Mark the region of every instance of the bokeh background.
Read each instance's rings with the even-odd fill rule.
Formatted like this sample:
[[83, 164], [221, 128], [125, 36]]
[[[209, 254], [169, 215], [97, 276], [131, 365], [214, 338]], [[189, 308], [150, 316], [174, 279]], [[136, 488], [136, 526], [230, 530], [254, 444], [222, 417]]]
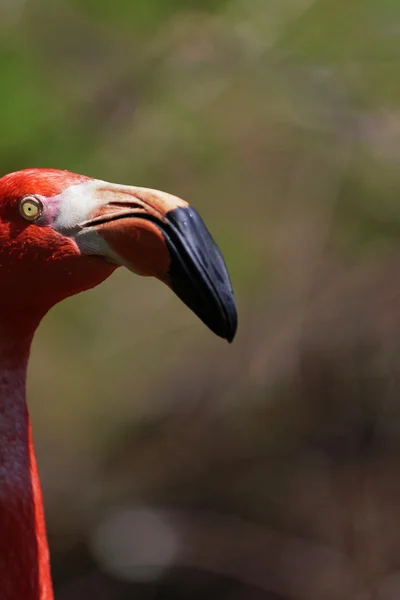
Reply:
[[400, 596], [400, 251], [400, 5], [395, 0], [0, 0], [0, 173], [33, 166], [63, 168], [111, 181], [167, 189], [197, 206], [224, 253], [234, 285], [241, 324], [233, 346], [215, 338], [161, 283], [119, 271], [99, 288], [61, 303], [46, 317], [35, 339], [29, 374], [29, 399], [45, 501], [57, 600], [197, 599], [272, 600], [397, 600]]

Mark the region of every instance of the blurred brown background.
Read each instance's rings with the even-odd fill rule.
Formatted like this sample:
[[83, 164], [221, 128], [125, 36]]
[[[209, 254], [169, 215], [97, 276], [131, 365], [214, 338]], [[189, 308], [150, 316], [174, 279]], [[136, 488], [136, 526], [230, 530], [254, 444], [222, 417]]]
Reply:
[[272, 600], [397, 600], [400, 596], [400, 293], [398, 237], [400, 230], [400, 6], [395, 0], [0, 0], [0, 142], [1, 174], [29, 166], [63, 168], [115, 182], [161, 188], [186, 198], [198, 208], [223, 251], [231, 273], [239, 310], [239, 333], [232, 347], [215, 337], [161, 284], [120, 271], [98, 289], [66, 301], [48, 314], [34, 342], [28, 390], [44, 492], [57, 600], [197, 599]]

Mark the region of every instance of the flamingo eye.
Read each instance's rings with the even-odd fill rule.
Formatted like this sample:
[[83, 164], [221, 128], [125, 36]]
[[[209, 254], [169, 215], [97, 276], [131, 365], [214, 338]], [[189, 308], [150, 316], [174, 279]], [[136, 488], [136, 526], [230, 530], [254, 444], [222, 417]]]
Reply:
[[33, 196], [29, 195], [21, 199], [19, 206], [19, 211], [21, 216], [26, 220], [30, 221], [34, 221], [41, 216], [43, 210], [43, 206], [40, 200]]

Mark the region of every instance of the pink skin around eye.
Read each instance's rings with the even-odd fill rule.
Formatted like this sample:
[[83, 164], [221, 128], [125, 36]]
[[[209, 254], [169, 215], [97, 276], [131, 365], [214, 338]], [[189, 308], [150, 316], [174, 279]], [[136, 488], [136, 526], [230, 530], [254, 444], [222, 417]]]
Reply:
[[57, 215], [58, 207], [58, 201], [54, 198], [49, 198], [39, 195], [34, 196], [41, 201], [43, 206], [43, 210], [41, 215], [35, 222], [36, 225], [43, 226], [50, 226], [55, 220]]

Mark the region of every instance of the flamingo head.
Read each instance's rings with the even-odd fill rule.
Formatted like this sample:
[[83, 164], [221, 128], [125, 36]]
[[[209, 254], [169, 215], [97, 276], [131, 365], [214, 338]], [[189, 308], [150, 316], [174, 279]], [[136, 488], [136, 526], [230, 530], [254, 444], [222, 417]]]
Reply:
[[145, 188], [113, 184], [64, 171], [49, 169], [29, 169], [9, 174], [0, 179], [0, 311], [4, 314], [17, 313], [20, 320], [39, 320], [54, 304], [67, 297], [95, 286], [103, 281], [120, 265], [140, 275], [156, 277], [171, 288], [181, 299], [213, 332], [229, 341], [233, 339], [237, 325], [236, 309], [231, 284], [222, 255], [197, 211], [183, 200], [164, 192]]

